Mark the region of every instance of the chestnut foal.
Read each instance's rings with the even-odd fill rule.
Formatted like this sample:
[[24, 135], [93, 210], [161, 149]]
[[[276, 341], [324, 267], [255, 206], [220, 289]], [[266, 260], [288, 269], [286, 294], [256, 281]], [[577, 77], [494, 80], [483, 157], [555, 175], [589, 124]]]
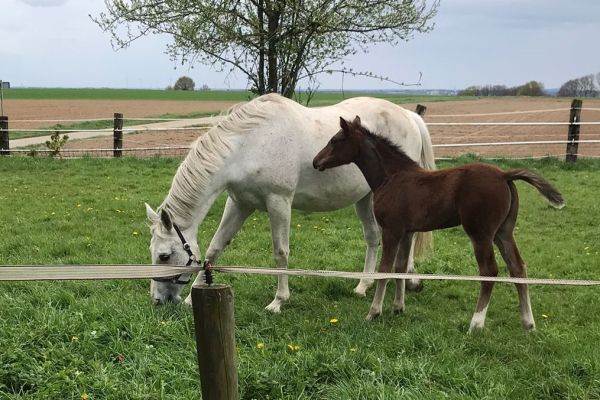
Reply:
[[[497, 276], [498, 270], [494, 254], [493, 243], [497, 245], [512, 277], [526, 277], [526, 267], [520, 256], [513, 236], [518, 210], [518, 194], [513, 180], [522, 180], [532, 185], [557, 209], [564, 206], [563, 197], [547, 180], [527, 170], [511, 170], [506, 172], [488, 164], [471, 164], [439, 171], [424, 170], [388, 139], [375, 135], [362, 126], [358, 115], [352, 123], [340, 118], [341, 129], [317, 155], [313, 161], [313, 167], [321, 171], [345, 164], [355, 163], [363, 173], [374, 194], [374, 210], [376, 219], [382, 229], [383, 251], [379, 272], [389, 272], [393, 264], [395, 272], [406, 272], [412, 237], [415, 232], [422, 232], [462, 225], [472, 244], [481, 276]], [[481, 282], [479, 298], [468, 332], [483, 329], [487, 310], [494, 282]], [[533, 330], [535, 325], [526, 284], [516, 284], [519, 297], [521, 321], [525, 330]], [[372, 320], [380, 315], [388, 280], [378, 280], [376, 291], [367, 319]], [[404, 280], [397, 279], [393, 311], [398, 314], [404, 310]]]

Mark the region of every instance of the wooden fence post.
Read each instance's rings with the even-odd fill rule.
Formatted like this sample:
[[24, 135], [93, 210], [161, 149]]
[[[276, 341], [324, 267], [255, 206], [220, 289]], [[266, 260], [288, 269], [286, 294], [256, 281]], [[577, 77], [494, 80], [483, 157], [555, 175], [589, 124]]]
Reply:
[[580, 129], [581, 116], [582, 100], [578, 99], [574, 99], [571, 104], [570, 116], [569, 120], [568, 133], [568, 141], [566, 149], [566, 162], [575, 162], [577, 159], [579, 141]]
[[122, 157], [123, 141], [123, 113], [114, 113], [114, 121], [113, 138], [114, 136], [113, 145], [113, 157]]
[[0, 155], [10, 155], [9, 135], [8, 124], [8, 116], [0, 116]]
[[424, 115], [427, 109], [427, 107], [423, 105], [419, 104], [417, 104], [415, 112], [422, 117], [424, 117]]
[[238, 400], [238, 378], [235, 359], [234, 315], [233, 296], [232, 289], [226, 285], [218, 285], [206, 286], [194, 285], [191, 291], [198, 361], [201, 383], [202, 400]]

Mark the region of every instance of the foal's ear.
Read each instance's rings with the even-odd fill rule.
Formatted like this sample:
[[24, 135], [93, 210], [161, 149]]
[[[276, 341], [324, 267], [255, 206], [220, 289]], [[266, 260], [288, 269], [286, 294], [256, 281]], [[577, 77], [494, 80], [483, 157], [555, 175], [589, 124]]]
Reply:
[[165, 228], [169, 231], [172, 229], [173, 225], [172, 220], [170, 215], [165, 209], [161, 209], [160, 219]]
[[157, 213], [146, 203], [144, 203], [145, 205], [147, 217], [149, 221], [153, 223], [158, 221], [159, 219], [159, 217]]
[[356, 115], [354, 120], [353, 123], [355, 125], [360, 126], [361, 124], [361, 120], [359, 116], [357, 115]]
[[349, 123], [344, 118], [340, 116], [340, 126], [344, 132], [349, 130]]

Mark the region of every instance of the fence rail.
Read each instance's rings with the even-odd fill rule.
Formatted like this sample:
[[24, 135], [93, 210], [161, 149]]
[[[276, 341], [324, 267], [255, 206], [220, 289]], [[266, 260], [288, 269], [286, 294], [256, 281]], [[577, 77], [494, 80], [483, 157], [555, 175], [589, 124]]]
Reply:
[[[113, 118], [83, 119], [49, 119], [29, 120], [25, 119], [11, 120], [11, 122], [58, 122], [113, 121], [113, 128], [84, 129], [70, 128], [13, 128], [9, 130], [9, 122], [8, 117], [0, 117], [0, 155], [20, 155], [57, 154], [52, 151], [44, 148], [10, 149], [9, 132], [55, 133], [53, 132], [65, 133], [80, 132], [90, 134], [98, 133], [101, 137], [113, 132], [113, 148], [62, 148], [59, 155], [67, 157], [75, 157], [83, 155], [97, 155], [103, 157], [120, 157], [124, 154], [129, 155], [144, 155], [148, 154], [165, 155], [183, 155], [191, 146], [137, 146], [126, 149], [124, 142], [136, 144], [135, 140], [122, 136], [127, 133], [182, 131], [195, 131], [206, 129], [207, 125], [201, 123], [197, 126], [153, 127], [149, 126], [131, 127], [123, 127], [124, 121], [184, 121], [188, 119], [168, 118], [153, 118], [149, 117], [127, 118], [116, 112]], [[578, 148], [579, 144], [600, 144], [600, 140], [592, 139], [581, 140], [579, 131], [582, 126], [600, 126], [600, 121], [581, 121], [581, 111], [600, 111], [600, 108], [583, 107], [581, 100], [573, 100], [570, 108], [562, 108], [468, 114], [441, 114], [427, 115], [427, 118], [495, 116], [502, 115], [528, 114], [570, 111], [569, 121], [532, 122], [515, 121], [501, 122], [428, 122], [427, 126], [470, 127], [505, 127], [512, 126], [516, 127], [535, 126], [567, 126], [567, 140], [515, 140], [514, 135], [483, 135], [487, 137], [500, 139], [503, 137], [514, 140], [501, 141], [489, 141], [461, 143], [436, 143], [432, 147], [441, 148], [464, 148], [510, 146], [566, 145], [566, 149], [564, 154], [566, 161], [573, 162], [581, 155]], [[418, 105], [416, 111], [423, 117], [426, 111], [426, 106]], [[541, 137], [556, 136], [557, 134], [547, 135], [529, 135], [528, 137]], [[446, 140], [452, 137], [444, 136]]]

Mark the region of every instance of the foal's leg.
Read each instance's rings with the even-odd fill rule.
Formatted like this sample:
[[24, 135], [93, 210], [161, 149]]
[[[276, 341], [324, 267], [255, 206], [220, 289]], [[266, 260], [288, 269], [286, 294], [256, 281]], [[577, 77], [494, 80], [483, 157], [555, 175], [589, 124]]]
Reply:
[[[527, 276], [526, 267], [520, 255], [514, 239], [511, 234], [509, 238], [503, 237], [499, 235], [496, 237], [495, 242], [500, 251], [502, 256], [506, 263], [511, 277], [526, 278]], [[521, 320], [523, 327], [526, 331], [530, 331], [535, 330], [535, 322], [532, 312], [530, 299], [527, 284], [515, 284], [519, 298]]]
[[[513, 182], [509, 182], [509, 187], [511, 195], [511, 201], [509, 214], [499, 229], [494, 240], [501, 253], [501, 254], [507, 265], [511, 276], [518, 277], [527, 277], [526, 267], [520, 255], [513, 236], [514, 227], [516, 223], [519, 205], [517, 190]], [[521, 320], [525, 330], [534, 330], [535, 326], [528, 290], [528, 285], [524, 284], [516, 284], [519, 298]]]
[[[480, 276], [489, 276], [496, 277], [498, 274], [498, 269], [495, 258], [491, 239], [477, 239], [471, 238], [476, 258], [480, 272]], [[494, 285], [494, 282], [481, 282], [480, 291], [478, 302], [470, 324], [469, 333], [476, 331], [482, 330], [484, 327], [487, 310]]]
[[[424, 285], [422, 279], [407, 279], [405, 281], [406, 289], [418, 292], [422, 290]], [[407, 272], [416, 273], [414, 265], [414, 252], [416, 240], [416, 235], [412, 235], [412, 239], [410, 249], [410, 253], [408, 259], [408, 263]]]
[[[400, 239], [394, 267], [394, 272], [399, 273], [406, 273], [408, 269], [408, 264], [414, 243], [412, 234], [407, 234]], [[405, 284], [406, 280], [404, 279], [396, 279], [396, 288], [395, 297], [393, 305], [393, 310], [394, 314], [398, 314], [404, 311]]]
[[[380, 229], [375, 219], [373, 211], [372, 192], [364, 197], [355, 204], [355, 211], [361, 222], [363, 229], [363, 233], [367, 246], [364, 265], [363, 272], [368, 273], [374, 272], [375, 268], [378, 248], [381, 235]], [[366, 292], [373, 284], [373, 279], [361, 279], [359, 283], [354, 290], [355, 294], [362, 297], [366, 296]]]
[[[383, 230], [383, 252], [381, 262], [379, 268], [379, 272], [386, 273], [390, 271], [394, 263], [398, 249], [398, 245], [399, 239], [395, 233], [389, 230]], [[365, 319], [370, 320], [377, 318], [381, 314], [384, 297], [388, 280], [386, 279], [377, 280], [375, 295], [371, 305], [370, 311]]]
[[[289, 247], [289, 238], [291, 214], [291, 199], [283, 196], [272, 196], [267, 199], [267, 209], [271, 223], [273, 250], [273, 255], [277, 268], [287, 269], [288, 265]], [[288, 277], [284, 275], [279, 275], [277, 290], [274, 300], [265, 309], [276, 314], [280, 312], [282, 304], [289, 299]]]
[[[228, 196], [225, 206], [223, 214], [218, 228], [210, 243], [205, 256], [206, 260], [210, 260], [214, 264], [224, 249], [230, 242], [234, 235], [238, 232], [249, 215], [251, 215], [254, 209], [245, 207]], [[204, 284], [204, 275], [202, 271], [196, 278], [193, 285]], [[191, 294], [189, 294], [184, 302], [191, 306]]]

